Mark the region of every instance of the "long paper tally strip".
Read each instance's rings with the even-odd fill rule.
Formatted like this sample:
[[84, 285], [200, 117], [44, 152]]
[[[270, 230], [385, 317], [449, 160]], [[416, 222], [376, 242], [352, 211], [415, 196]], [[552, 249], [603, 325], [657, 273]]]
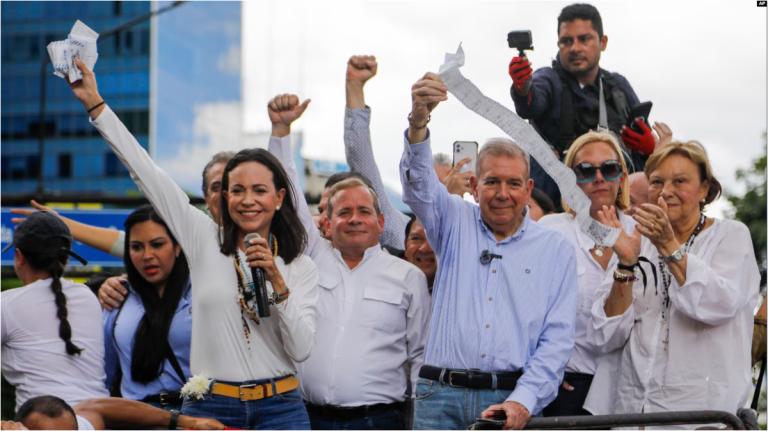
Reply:
[[575, 174], [556, 158], [549, 146], [539, 135], [533, 127], [514, 113], [497, 102], [487, 97], [470, 81], [461, 74], [459, 68], [464, 65], [464, 52], [460, 44], [456, 54], [446, 54], [444, 63], [440, 68], [439, 73], [449, 92], [457, 98], [464, 106], [496, 125], [539, 162], [542, 167], [556, 182], [566, 203], [576, 212], [576, 220], [582, 230], [597, 244], [612, 247], [618, 238], [620, 231], [602, 224], [590, 217], [589, 211], [591, 203], [585, 194], [576, 184]]

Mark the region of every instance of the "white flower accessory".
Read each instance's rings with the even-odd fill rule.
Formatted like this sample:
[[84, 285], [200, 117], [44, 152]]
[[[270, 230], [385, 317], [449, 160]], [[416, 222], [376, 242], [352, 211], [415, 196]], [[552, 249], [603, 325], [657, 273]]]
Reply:
[[191, 397], [193, 396], [198, 399], [203, 399], [208, 392], [212, 379], [207, 378], [204, 372], [189, 378], [187, 383], [181, 388], [181, 397]]

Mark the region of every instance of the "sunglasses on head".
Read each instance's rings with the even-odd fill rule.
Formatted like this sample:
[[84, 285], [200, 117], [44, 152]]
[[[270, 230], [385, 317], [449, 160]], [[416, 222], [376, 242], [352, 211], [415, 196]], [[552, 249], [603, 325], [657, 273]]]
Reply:
[[622, 168], [619, 162], [614, 160], [610, 160], [597, 167], [589, 163], [581, 163], [575, 166], [573, 170], [576, 175], [577, 180], [581, 183], [589, 183], [595, 178], [598, 170], [600, 171], [603, 178], [607, 181], [615, 181], [622, 175]]

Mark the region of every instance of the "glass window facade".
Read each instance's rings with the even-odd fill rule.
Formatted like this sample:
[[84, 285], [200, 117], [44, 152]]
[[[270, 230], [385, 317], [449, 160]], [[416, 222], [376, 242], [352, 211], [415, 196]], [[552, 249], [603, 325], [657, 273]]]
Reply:
[[[92, 193], [96, 195], [135, 195], [137, 189], [122, 164], [114, 157], [101, 136], [88, 122], [88, 116], [63, 79], [53, 75], [46, 46], [50, 41], [64, 40], [78, 18], [95, 31], [101, 33], [151, 11], [151, 1], [138, 2], [0, 2], [1, 17], [2, 65], [0, 135], [2, 143], [2, 193], [19, 194], [36, 192], [42, 172], [44, 192], [65, 195], [69, 193]], [[95, 69], [101, 94], [143, 146], [148, 149], [149, 139], [151, 22], [147, 20], [117, 34], [98, 40], [99, 58]], [[40, 122], [40, 112], [42, 89], [41, 62], [45, 62], [45, 119]], [[41, 134], [44, 140], [43, 155], [39, 154]]]
[[[84, 194], [121, 196], [136, 195], [138, 191], [124, 167], [88, 120], [88, 116], [64, 80], [54, 75], [46, 47], [49, 42], [65, 39], [78, 18], [99, 34], [150, 12], [154, 2], [0, 2], [0, 31], [2, 54], [0, 93], [0, 137], [2, 141], [2, 193], [17, 195], [35, 192], [42, 177], [45, 192], [53, 194]], [[239, 105], [241, 86], [240, 62], [241, 6], [239, 2], [204, 2], [185, 3], [157, 17], [153, 24], [149, 19], [98, 41], [99, 58], [95, 68], [100, 93], [130, 131], [163, 168], [189, 155], [188, 148], [212, 146], [199, 115], [221, 104]], [[200, 171], [208, 160], [195, 160], [188, 165], [195, 175], [168, 170], [172, 177], [185, 190], [200, 194]], [[42, 120], [40, 111], [43, 79], [45, 83], [45, 113]], [[171, 2], [161, 1], [154, 4], [155, 9], [169, 6]], [[150, 93], [153, 81], [156, 86], [152, 99]], [[42, 156], [40, 152], [41, 135], [44, 141]], [[238, 137], [239, 130], [226, 131]], [[40, 72], [44, 61], [44, 77]]]

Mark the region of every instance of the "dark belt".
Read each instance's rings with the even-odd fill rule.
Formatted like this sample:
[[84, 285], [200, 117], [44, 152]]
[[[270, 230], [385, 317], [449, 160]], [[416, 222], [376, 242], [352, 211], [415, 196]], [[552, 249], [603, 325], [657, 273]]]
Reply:
[[182, 405], [183, 401], [180, 392], [171, 392], [167, 393], [163, 393], [155, 395], [148, 396], [140, 401], [147, 402], [158, 403], [162, 406], [174, 405]]
[[318, 416], [330, 420], [351, 420], [364, 418], [376, 415], [393, 410], [403, 410], [405, 402], [396, 402], [388, 404], [379, 404], [351, 407], [345, 407], [333, 405], [318, 405], [306, 403], [307, 412], [311, 415]]
[[493, 381], [494, 374], [496, 378], [496, 384], [495, 389], [510, 390], [514, 389], [518, 380], [522, 375], [521, 371], [511, 372], [503, 372], [489, 373], [474, 369], [454, 369], [440, 368], [427, 365], [423, 365], [419, 373], [419, 377], [431, 380], [457, 388], [484, 389], [494, 389]]
[[595, 375], [589, 374], [570, 372], [565, 372], [564, 377], [564, 381], [568, 382], [575, 381], [592, 381]]

